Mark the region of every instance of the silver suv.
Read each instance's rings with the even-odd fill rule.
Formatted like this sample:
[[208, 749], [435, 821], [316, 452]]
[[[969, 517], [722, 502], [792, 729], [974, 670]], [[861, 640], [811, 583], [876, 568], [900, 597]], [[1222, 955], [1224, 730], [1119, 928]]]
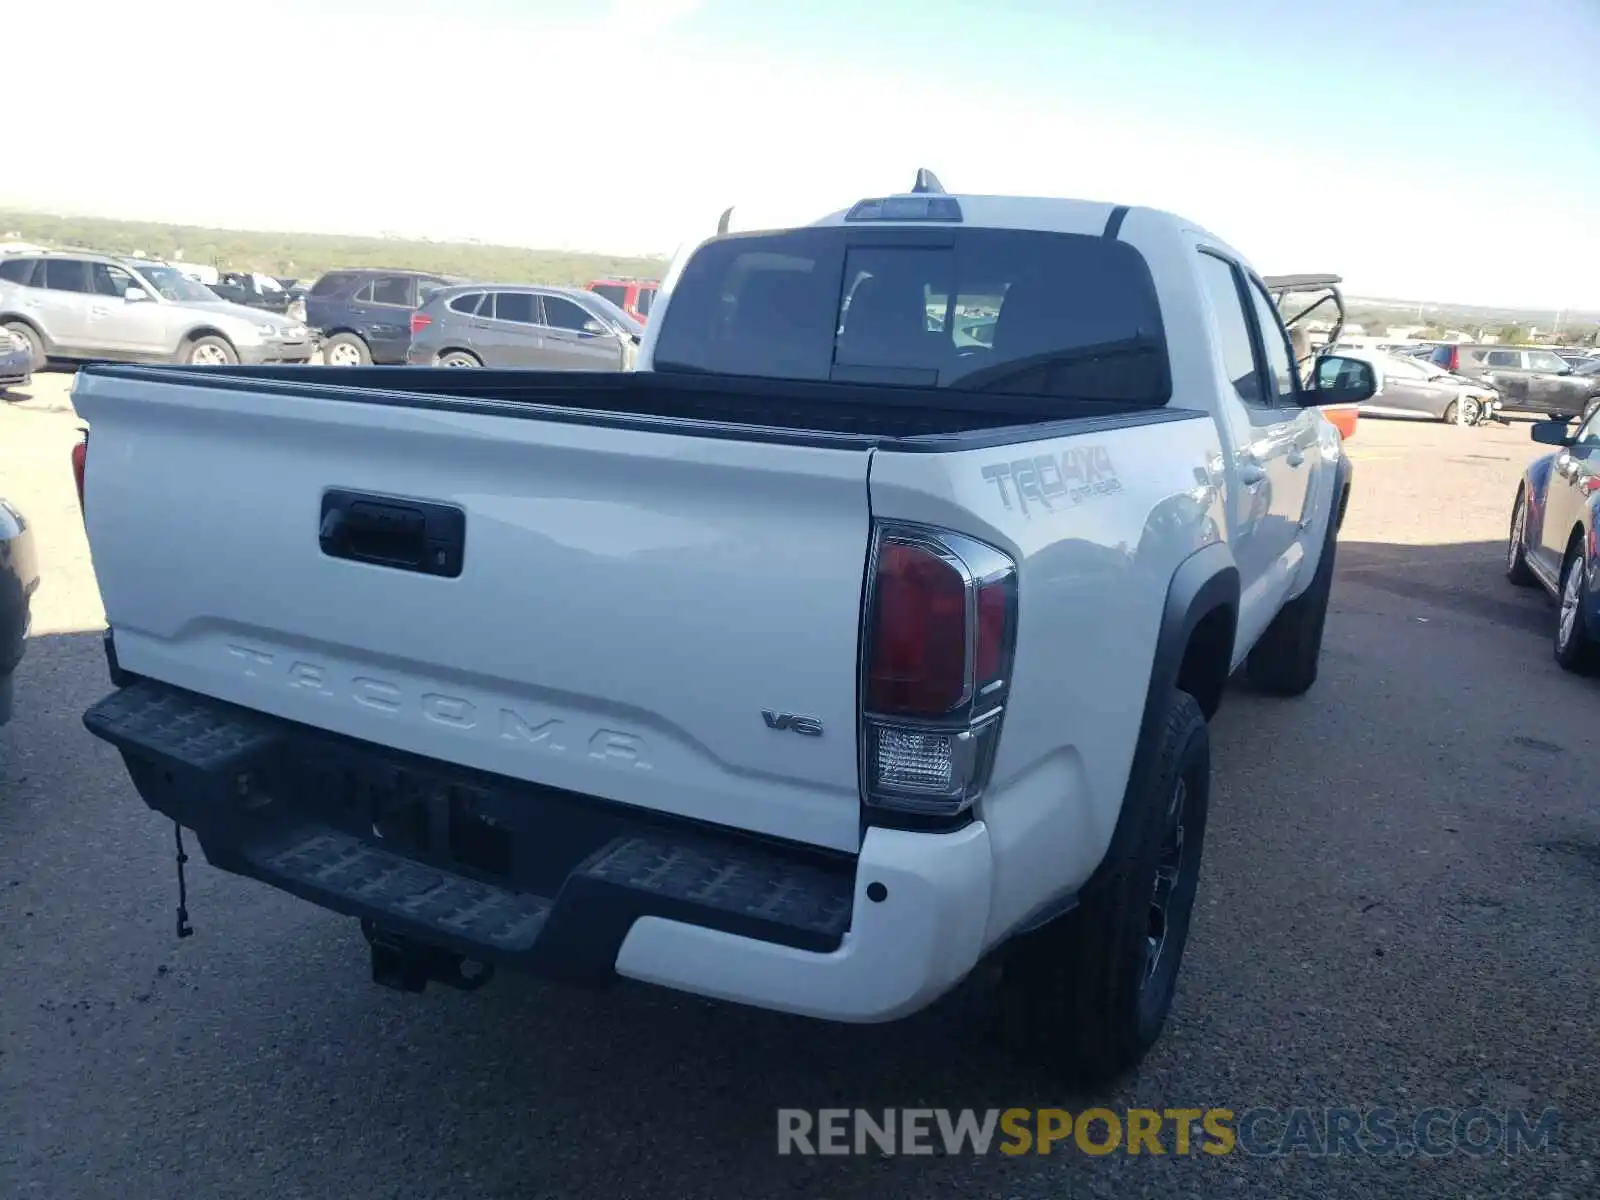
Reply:
[[0, 257], [0, 327], [28, 342], [36, 370], [48, 359], [176, 362], [212, 365], [308, 362], [315, 346], [305, 325], [282, 316], [227, 302], [173, 266], [141, 260], [70, 252]]
[[407, 360], [410, 365], [453, 367], [525, 368], [558, 371], [631, 371], [645, 327], [602, 295], [583, 290], [553, 286], [501, 284], [471, 284], [438, 290], [411, 318], [411, 339]]

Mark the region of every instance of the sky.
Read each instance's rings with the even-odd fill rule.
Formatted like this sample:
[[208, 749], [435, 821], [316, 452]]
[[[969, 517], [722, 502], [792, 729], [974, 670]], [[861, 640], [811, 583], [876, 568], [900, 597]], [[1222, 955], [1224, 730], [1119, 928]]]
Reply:
[[867, 196], [908, 189], [919, 166], [934, 169], [950, 192], [1076, 197], [1166, 208], [1210, 228], [1267, 273], [1335, 271], [1351, 295], [1600, 310], [1600, 0], [1209, 0], [339, 0], [0, 0], [7, 64], [0, 95], [30, 98], [0, 161], [0, 206], [258, 229], [401, 234], [628, 253], [664, 253], [711, 230], [720, 211], [734, 204], [739, 225], [805, 223]]

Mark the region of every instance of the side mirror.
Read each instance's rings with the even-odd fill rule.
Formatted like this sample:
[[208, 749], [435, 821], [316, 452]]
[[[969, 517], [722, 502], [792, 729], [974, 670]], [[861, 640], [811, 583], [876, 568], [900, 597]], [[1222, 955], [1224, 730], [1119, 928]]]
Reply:
[[1571, 446], [1576, 439], [1568, 433], [1569, 426], [1565, 421], [1555, 420], [1539, 421], [1531, 426], [1530, 435], [1534, 443], [1564, 448]]
[[1318, 358], [1313, 378], [1313, 386], [1306, 395], [1307, 404], [1317, 407], [1335, 405], [1358, 404], [1372, 398], [1377, 390], [1376, 372], [1369, 362], [1335, 355], [1325, 355]]
[[592, 336], [597, 336], [608, 335], [612, 332], [608, 326], [596, 319], [588, 319], [583, 326], [583, 331]]
[[136, 286], [129, 286], [124, 293], [124, 298], [126, 302], [134, 303], [148, 301], [150, 296], [143, 288]]

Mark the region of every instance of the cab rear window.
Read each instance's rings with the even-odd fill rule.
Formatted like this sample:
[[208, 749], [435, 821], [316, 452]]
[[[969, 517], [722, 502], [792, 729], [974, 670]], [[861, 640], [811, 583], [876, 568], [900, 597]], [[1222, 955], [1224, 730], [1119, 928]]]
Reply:
[[1126, 243], [1094, 236], [989, 229], [864, 231], [848, 226], [727, 237], [706, 245], [687, 263], [665, 314], [654, 356], [655, 370], [928, 387], [1162, 405], [1172, 393], [1160, 304], [1146, 262]]

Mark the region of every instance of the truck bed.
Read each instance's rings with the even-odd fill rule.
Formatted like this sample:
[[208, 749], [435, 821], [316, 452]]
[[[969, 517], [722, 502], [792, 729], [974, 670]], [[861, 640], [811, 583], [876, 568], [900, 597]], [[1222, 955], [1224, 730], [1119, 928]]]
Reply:
[[597, 373], [517, 370], [428, 370], [411, 367], [234, 366], [230, 367], [120, 366], [85, 367], [89, 374], [194, 381], [199, 373], [209, 387], [370, 403], [480, 412], [584, 424], [617, 424], [754, 440], [935, 450], [978, 447], [1052, 435], [1050, 427], [1071, 423], [1071, 433], [1191, 417], [1190, 412], [1063, 397], [1033, 397], [983, 392], [655, 372]]

